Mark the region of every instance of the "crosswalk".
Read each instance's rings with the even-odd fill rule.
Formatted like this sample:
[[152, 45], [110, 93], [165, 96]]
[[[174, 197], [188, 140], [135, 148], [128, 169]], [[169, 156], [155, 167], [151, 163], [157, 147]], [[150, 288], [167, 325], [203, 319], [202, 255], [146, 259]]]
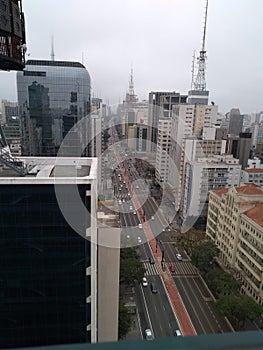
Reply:
[[189, 276], [190, 275], [198, 275], [198, 272], [194, 266], [189, 262], [178, 262], [174, 263], [167, 263], [167, 268], [170, 268], [171, 264], [174, 268], [174, 272], [172, 272], [173, 277], [185, 275]]
[[[170, 269], [171, 264], [174, 268], [174, 272], [171, 272], [173, 277], [180, 276], [194, 276], [198, 275], [198, 272], [194, 266], [189, 262], [176, 262], [174, 263], [166, 263], [166, 269]], [[158, 272], [155, 264], [151, 264], [148, 262], [143, 262], [143, 266], [145, 270], [145, 275], [147, 276], [158, 275]]]
[[148, 262], [143, 262], [143, 266], [145, 270], [145, 275], [147, 276], [158, 275], [157, 269], [155, 265], [156, 264], [151, 264]]

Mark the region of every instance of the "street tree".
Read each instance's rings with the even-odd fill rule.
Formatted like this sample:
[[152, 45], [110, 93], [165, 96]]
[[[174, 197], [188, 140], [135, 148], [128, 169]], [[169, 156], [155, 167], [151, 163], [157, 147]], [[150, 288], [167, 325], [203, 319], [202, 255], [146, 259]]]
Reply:
[[119, 311], [118, 334], [118, 338], [121, 339], [125, 338], [125, 337], [131, 328], [131, 319], [127, 306], [126, 308], [123, 301], [120, 301], [119, 304]]
[[263, 313], [263, 306], [258, 304], [250, 297], [246, 295], [240, 295], [238, 296], [234, 295], [225, 296], [220, 298], [217, 303], [217, 306], [220, 312], [230, 319], [234, 322], [237, 329], [242, 329], [244, 326], [246, 320], [254, 321], [257, 318]]
[[209, 271], [206, 276], [206, 280], [209, 287], [215, 295], [215, 296], [220, 297], [227, 295], [239, 295], [240, 289], [242, 285], [242, 283], [240, 280], [236, 280], [233, 276], [226, 272], [218, 269], [214, 269], [210, 271]]
[[120, 281], [126, 284], [130, 284], [134, 282], [136, 279], [136, 281], [140, 281], [144, 275], [145, 271], [145, 270], [140, 262], [136, 259], [132, 258], [125, 259], [127, 260], [122, 261], [120, 271]]
[[216, 258], [219, 254], [219, 250], [216, 246], [212, 241], [205, 241], [195, 245], [191, 253], [191, 258], [192, 262], [200, 271], [200, 272], [205, 274], [209, 272], [212, 268], [213, 263], [215, 256]]

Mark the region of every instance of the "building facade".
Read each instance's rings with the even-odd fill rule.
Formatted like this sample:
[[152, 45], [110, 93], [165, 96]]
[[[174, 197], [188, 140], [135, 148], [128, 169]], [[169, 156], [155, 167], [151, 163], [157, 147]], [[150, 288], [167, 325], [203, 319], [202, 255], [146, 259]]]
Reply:
[[217, 117], [218, 106], [212, 105], [200, 105], [180, 104], [174, 106], [171, 121], [171, 136], [170, 159], [169, 169], [168, 184], [173, 194], [175, 205], [175, 209], [179, 210], [182, 193], [182, 185], [184, 168], [185, 158], [185, 139], [201, 138], [203, 130], [203, 128], [207, 128], [211, 127], [216, 123]]
[[168, 179], [169, 163], [170, 163], [169, 159], [169, 155], [171, 140], [170, 141], [171, 129], [171, 119], [164, 118], [160, 118], [158, 124], [157, 150], [156, 153], [155, 176], [158, 183], [162, 183], [162, 182], [166, 183]]
[[152, 152], [156, 152], [157, 144], [158, 126], [158, 122], [160, 117], [171, 118], [173, 105], [187, 102], [187, 95], [182, 95], [179, 93], [174, 91], [172, 92], [165, 92], [155, 91], [149, 93], [149, 98], [148, 121], [148, 138], [147, 151], [148, 153]]
[[263, 257], [262, 253], [263, 249], [262, 239], [263, 235], [263, 222], [262, 218], [263, 202], [263, 192], [259, 187], [254, 184], [245, 184], [238, 187], [228, 188], [210, 191], [206, 232], [209, 237], [215, 242], [220, 252], [219, 261], [222, 266], [236, 277], [241, 279], [243, 284], [242, 288], [243, 292], [249, 295], [257, 302], [263, 305]]
[[[88, 115], [90, 111], [90, 77], [88, 72], [83, 65], [77, 62], [56, 61], [28, 60], [25, 69], [21, 72], [17, 72], [17, 84], [19, 111], [19, 115], [21, 119], [22, 133], [22, 154], [35, 156], [38, 155], [52, 156], [56, 155], [63, 139], [76, 123], [84, 117]], [[75, 143], [81, 148], [85, 147], [87, 136], [86, 134], [88, 126], [84, 132], [76, 131], [75, 139]]]
[[241, 182], [244, 183], [253, 183], [259, 186], [263, 186], [263, 169], [261, 168], [252, 168], [248, 169], [242, 170], [241, 177]]
[[[187, 161], [185, 165], [181, 206], [181, 210], [182, 217], [186, 222], [188, 218], [198, 219], [202, 226], [206, 219], [208, 208], [208, 199], [209, 191], [213, 189], [217, 189], [234, 186], [238, 186], [240, 182], [241, 167], [237, 159], [233, 158], [233, 156], [212, 156], [204, 158], [200, 158], [196, 161]], [[205, 228], [200, 226], [201, 229]]]
[[19, 176], [11, 169], [1, 166], [0, 179], [0, 218], [1, 222], [0, 233], [1, 264], [0, 279], [1, 302], [0, 307], [0, 318], [1, 332], [0, 343], [2, 348], [13, 348], [57, 344], [92, 342], [97, 342], [97, 273], [97, 225], [96, 216], [97, 160], [93, 158], [79, 158], [30, 157], [21, 159], [28, 171], [24, 177]]

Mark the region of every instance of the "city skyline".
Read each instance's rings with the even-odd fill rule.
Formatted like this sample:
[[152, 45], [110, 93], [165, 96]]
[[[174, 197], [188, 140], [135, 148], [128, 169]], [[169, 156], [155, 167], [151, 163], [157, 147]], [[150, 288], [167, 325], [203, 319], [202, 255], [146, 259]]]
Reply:
[[[28, 59], [50, 59], [51, 49], [51, 36], [54, 36], [55, 60], [83, 61], [92, 76], [92, 95], [100, 97], [112, 104], [121, 103], [127, 90], [131, 64], [134, 68], [135, 92], [140, 99], [147, 99], [150, 91], [176, 91], [187, 94], [191, 84], [191, 71], [193, 50], [198, 55], [201, 45], [205, 4], [205, 0], [143, 1], [144, 2], [126, 0], [125, 6], [118, 0], [108, 2], [79, 0], [77, 6], [67, 0], [62, 3], [57, 2], [24, 0], [23, 5], [26, 21], [27, 47]], [[208, 7], [207, 36], [206, 45], [208, 59], [206, 72], [207, 87], [210, 92], [210, 100], [219, 105], [219, 111], [225, 113], [235, 107], [239, 108], [242, 114], [261, 111], [262, 107], [259, 85], [263, 75], [263, 71], [260, 66], [263, 49], [263, 44], [256, 40], [256, 33], [261, 31], [263, 27], [260, 16], [263, 4], [256, 0], [238, 0], [238, 8], [236, 0], [229, 1], [225, 0], [218, 1], [210, 0]], [[15, 72], [0, 72], [1, 83], [0, 98], [17, 101]]]

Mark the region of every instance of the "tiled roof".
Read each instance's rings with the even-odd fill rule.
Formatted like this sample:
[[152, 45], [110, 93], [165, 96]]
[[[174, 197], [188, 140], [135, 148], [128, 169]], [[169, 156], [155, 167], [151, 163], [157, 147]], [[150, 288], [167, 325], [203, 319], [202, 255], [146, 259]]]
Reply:
[[211, 192], [221, 197], [222, 195], [226, 194], [229, 190], [229, 188], [222, 188], [224, 189], [219, 189], [211, 190]]
[[252, 183], [253, 184], [246, 184], [242, 186], [236, 187], [235, 188], [236, 191], [241, 194], [256, 195], [263, 195], [263, 192], [259, 187]]
[[263, 173], [263, 169], [257, 168], [251, 168], [249, 169], [245, 169], [244, 171], [248, 173]]
[[250, 209], [245, 212], [244, 213], [245, 217], [246, 216], [262, 227], [263, 227], [263, 203], [258, 203], [260, 204], [256, 204], [255, 207], [254, 207]]

